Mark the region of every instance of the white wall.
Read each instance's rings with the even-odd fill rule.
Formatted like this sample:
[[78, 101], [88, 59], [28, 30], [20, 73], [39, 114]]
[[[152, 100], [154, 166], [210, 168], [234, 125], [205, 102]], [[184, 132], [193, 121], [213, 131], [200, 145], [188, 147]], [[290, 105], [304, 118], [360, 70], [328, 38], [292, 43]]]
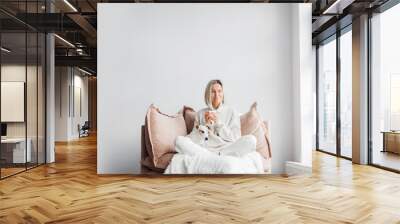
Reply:
[[[56, 72], [55, 83], [55, 141], [67, 141], [79, 138], [78, 127], [77, 129], [78, 124], [83, 125], [84, 122], [88, 120], [88, 80], [87, 76], [83, 76], [84, 74], [75, 68], [69, 67], [56, 67], [55, 74]], [[78, 109], [75, 105], [79, 104], [76, 94], [78, 94], [76, 88], [80, 89], [81, 93], [81, 103], [82, 114], [80, 114]]]
[[55, 128], [55, 141], [68, 141], [68, 122], [69, 110], [68, 112], [69, 104], [68, 88], [70, 81], [70, 77], [68, 74], [68, 67], [56, 67], [55, 70]]
[[293, 106], [294, 145], [293, 151], [294, 156], [293, 161], [301, 163], [306, 166], [311, 167], [312, 163], [312, 155], [311, 151], [313, 147], [313, 134], [315, 125], [314, 121], [314, 112], [315, 108], [313, 91], [314, 87], [315, 78], [312, 68], [314, 58], [313, 58], [311, 42], [312, 38], [312, 34], [309, 29], [311, 25], [311, 4], [296, 4], [292, 6], [293, 13], [292, 20], [292, 52], [293, 91], [294, 107]]
[[[83, 76], [83, 73], [78, 70], [75, 69], [74, 76], [74, 80], [73, 84], [74, 88], [74, 96], [72, 96], [74, 99], [72, 111], [74, 111], [74, 113], [72, 113], [71, 125], [72, 129], [71, 130], [71, 134], [72, 138], [79, 138], [79, 133], [77, 128], [78, 124], [81, 126], [83, 125], [85, 121], [88, 121], [88, 76]], [[79, 94], [78, 92], [79, 90], [80, 92]], [[79, 96], [80, 93], [80, 97]]]
[[313, 108], [314, 106], [313, 113], [313, 127], [314, 125], [313, 132], [313, 150], [316, 150], [316, 112], [317, 114], [316, 107], [316, 96], [317, 92], [316, 85], [316, 68], [317, 70], [316, 63], [316, 56], [317, 50], [315, 45], [313, 45], [312, 48], [312, 60], [311, 58], [312, 63], [312, 67], [313, 85], [312, 90], [313, 88]]
[[[204, 107], [203, 90], [210, 79], [219, 78], [224, 82], [226, 101], [240, 112], [246, 112], [253, 101], [257, 101], [259, 105], [259, 112], [270, 124], [273, 152], [272, 173], [283, 173], [285, 161], [302, 158], [294, 157], [304, 148], [294, 141], [295, 132], [293, 126], [294, 119], [302, 119], [303, 115], [295, 116], [293, 111], [302, 111], [294, 101], [299, 101], [304, 94], [295, 94], [293, 90], [295, 86], [301, 91], [300, 85], [304, 80], [293, 76], [308, 75], [302, 64], [311, 50], [311, 38], [306, 42], [311, 30], [311, 22], [301, 26], [297, 32], [293, 32], [293, 26], [298, 24], [292, 14], [296, 4], [99, 4], [98, 9], [98, 174], [117, 173], [138, 173], [140, 169], [140, 128], [144, 121], [146, 110], [151, 103], [155, 103], [163, 112], [173, 114], [186, 105], [199, 109]], [[311, 17], [311, 7], [305, 3], [306, 9], [298, 9], [299, 17]], [[307, 34], [297, 43], [292, 39]], [[294, 69], [292, 60], [299, 58], [297, 65]], [[297, 51], [292, 50], [295, 43]], [[299, 44], [307, 45], [302, 48]]]

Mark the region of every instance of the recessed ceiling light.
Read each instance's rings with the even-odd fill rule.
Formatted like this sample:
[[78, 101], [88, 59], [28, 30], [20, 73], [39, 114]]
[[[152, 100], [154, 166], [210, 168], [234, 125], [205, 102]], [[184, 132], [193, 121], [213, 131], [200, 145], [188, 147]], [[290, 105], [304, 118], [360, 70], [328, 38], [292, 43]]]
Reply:
[[93, 75], [89, 72], [78, 67], [78, 71], [79, 70], [84, 73], [91, 76]]
[[324, 10], [322, 14], [326, 15], [327, 14], [342, 14], [344, 9], [346, 8], [354, 2], [356, 0], [337, 0], [333, 2], [328, 8]]
[[56, 34], [53, 35], [68, 45], [74, 48], [75, 48], [75, 45], [74, 45], [70, 42], [60, 36]]
[[3, 51], [7, 53], [10, 53], [12, 51], [4, 47], [1, 47], [1, 49], [0, 47], [1, 51]]
[[64, 1], [73, 11], [78, 12], [78, 10], [69, 2], [67, 1], [69, 0], [64, 0]]

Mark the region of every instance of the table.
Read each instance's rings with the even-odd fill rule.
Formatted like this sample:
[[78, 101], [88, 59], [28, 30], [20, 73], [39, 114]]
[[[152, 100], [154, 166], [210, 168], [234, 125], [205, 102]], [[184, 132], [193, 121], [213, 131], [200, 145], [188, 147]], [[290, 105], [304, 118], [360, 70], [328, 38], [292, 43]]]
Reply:
[[398, 154], [400, 154], [400, 132], [398, 131], [384, 131], [380, 133], [383, 133], [383, 148], [382, 152], [390, 152]]
[[[32, 158], [31, 149], [32, 142], [30, 138], [24, 139], [26, 138], [7, 138], [5, 139], [1, 139], [1, 155], [2, 159], [4, 159], [6, 163], [11, 163], [18, 164], [22, 163], [31, 162], [31, 156]], [[28, 143], [25, 152], [25, 148], [26, 142]]]

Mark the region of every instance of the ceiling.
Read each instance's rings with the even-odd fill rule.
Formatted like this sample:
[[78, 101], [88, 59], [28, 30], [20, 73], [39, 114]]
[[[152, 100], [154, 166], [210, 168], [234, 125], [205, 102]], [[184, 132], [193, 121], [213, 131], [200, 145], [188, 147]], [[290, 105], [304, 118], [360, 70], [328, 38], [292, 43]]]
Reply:
[[[1, 0], [0, 5], [0, 22], [2, 33], [9, 33], [4, 37], [9, 39], [10, 42], [14, 41], [14, 47], [23, 45], [19, 32], [23, 31], [27, 28], [41, 32], [55, 32], [60, 38], [55, 38], [56, 50], [56, 65], [63, 65], [78, 66], [86, 68], [96, 73], [97, 41], [97, 3], [143, 3], [154, 2], [158, 3], [209, 2], [217, 3], [221, 2], [228, 3], [260, 3], [264, 2], [273, 3], [312, 3], [312, 8], [313, 12], [312, 21], [313, 43], [316, 44], [334, 34], [338, 28], [342, 28], [352, 23], [352, 18], [368, 10], [374, 9], [391, 0], [291, 0], [252, 0], [248, 1], [238, 0], [232, 0], [228, 1], [220, 0], [202, 0], [198, 1], [178, 0], [47, 0], [47, 8], [46, 5], [46, 0]], [[30, 51], [30, 44], [27, 50]]]

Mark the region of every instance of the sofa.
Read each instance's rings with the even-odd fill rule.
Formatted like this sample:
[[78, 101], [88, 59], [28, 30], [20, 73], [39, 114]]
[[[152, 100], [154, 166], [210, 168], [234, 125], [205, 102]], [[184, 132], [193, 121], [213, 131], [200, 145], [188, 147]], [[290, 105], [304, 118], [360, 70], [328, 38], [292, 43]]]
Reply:
[[[174, 146], [174, 141], [177, 135], [185, 135], [191, 132], [193, 128], [196, 111], [190, 107], [185, 106], [175, 115], [167, 115], [163, 113], [156, 107], [152, 104], [148, 109], [145, 120], [145, 124], [141, 126], [141, 173], [145, 174], [148, 173], [163, 173], [175, 153]], [[270, 131], [268, 122], [263, 120], [256, 110], [257, 103], [254, 103], [248, 112], [240, 116], [241, 122], [241, 129], [242, 135], [251, 134], [255, 136], [257, 140], [257, 150], [263, 159], [264, 173], [271, 173], [271, 163], [272, 157], [271, 148]], [[163, 130], [166, 125], [169, 130]]]

